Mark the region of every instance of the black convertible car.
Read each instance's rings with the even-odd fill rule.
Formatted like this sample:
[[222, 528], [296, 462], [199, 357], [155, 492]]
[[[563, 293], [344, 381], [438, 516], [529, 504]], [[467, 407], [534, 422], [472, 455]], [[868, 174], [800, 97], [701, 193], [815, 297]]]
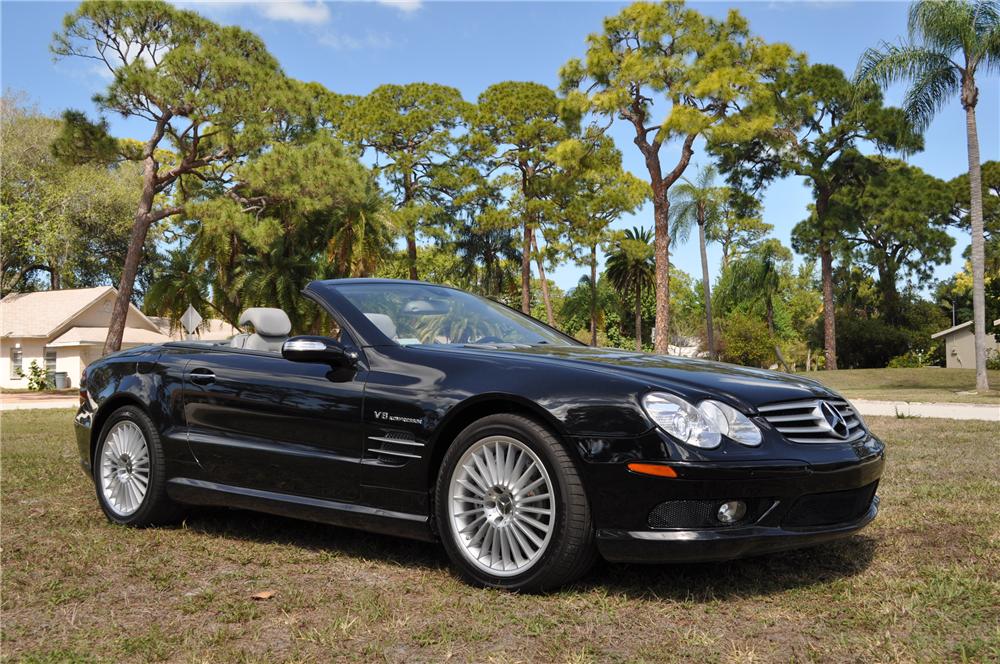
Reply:
[[442, 541], [453, 563], [472, 583], [531, 591], [557, 586], [582, 575], [598, 554], [611, 561], [669, 562], [719, 560], [822, 543], [854, 533], [875, 518], [885, 450], [845, 398], [806, 378], [713, 362], [588, 347], [535, 320], [495, 302], [451, 288], [417, 282], [351, 279], [312, 282], [303, 293], [327, 314], [318, 334], [293, 336], [288, 316], [280, 309], [248, 308], [239, 321], [253, 331], [222, 343], [176, 342], [118, 352], [89, 365], [80, 389], [81, 405], [75, 421], [82, 466], [94, 479], [99, 503], [110, 521], [139, 527], [176, 520], [183, 505], [221, 505], [262, 511], [420, 539]]

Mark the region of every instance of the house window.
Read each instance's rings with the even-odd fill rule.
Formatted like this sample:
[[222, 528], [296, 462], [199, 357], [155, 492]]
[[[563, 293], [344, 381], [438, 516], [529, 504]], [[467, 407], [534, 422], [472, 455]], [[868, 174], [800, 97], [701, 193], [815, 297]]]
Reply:
[[10, 378], [15, 379], [20, 378], [20, 370], [22, 367], [22, 350], [17, 347], [12, 347], [10, 350]]
[[47, 374], [47, 379], [50, 384], [54, 383], [57, 364], [57, 350], [53, 348], [46, 348], [44, 357], [45, 361], [45, 366]]

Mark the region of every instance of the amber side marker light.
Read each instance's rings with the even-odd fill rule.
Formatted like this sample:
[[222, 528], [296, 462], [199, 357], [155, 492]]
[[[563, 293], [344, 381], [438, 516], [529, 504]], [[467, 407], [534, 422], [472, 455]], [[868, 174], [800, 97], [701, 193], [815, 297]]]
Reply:
[[627, 467], [630, 471], [641, 474], [648, 475], [671, 478], [676, 478], [678, 473], [671, 467], [666, 465], [646, 463], [628, 463]]

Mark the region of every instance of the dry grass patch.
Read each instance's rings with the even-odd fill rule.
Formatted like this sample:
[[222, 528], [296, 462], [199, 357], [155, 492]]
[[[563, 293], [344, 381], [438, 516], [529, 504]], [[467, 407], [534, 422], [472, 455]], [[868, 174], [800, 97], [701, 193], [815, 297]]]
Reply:
[[[987, 661], [1000, 659], [1000, 517], [995, 506], [1000, 489], [995, 423], [872, 418], [871, 425], [889, 444], [889, 471], [881, 488], [884, 510], [879, 520], [860, 535], [835, 545], [723, 564], [656, 566], [602, 565], [579, 584], [545, 596], [521, 596], [467, 587], [453, 576], [438, 546], [234, 510], [198, 510], [179, 528], [134, 530], [110, 526], [99, 512], [90, 482], [79, 472], [68, 411], [21, 411], [2, 415], [2, 656], [10, 661], [392, 661], [614, 662], [696, 660], [700, 662], [791, 661]], [[253, 593], [275, 592], [268, 600], [252, 600]]]

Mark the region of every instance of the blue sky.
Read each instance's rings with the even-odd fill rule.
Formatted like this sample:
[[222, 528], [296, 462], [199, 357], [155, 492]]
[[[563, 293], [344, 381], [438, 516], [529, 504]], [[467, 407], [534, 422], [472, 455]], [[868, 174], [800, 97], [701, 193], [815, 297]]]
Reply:
[[[384, 82], [430, 81], [456, 86], [471, 101], [491, 83], [507, 80], [531, 80], [556, 87], [558, 69], [567, 59], [583, 54], [586, 34], [600, 30], [602, 17], [618, 12], [621, 2], [435, 2], [412, 0], [320, 4], [309, 0], [257, 4], [232, 0], [212, 3], [183, 3], [218, 21], [240, 25], [260, 34], [288, 74], [299, 79], [317, 81], [337, 92], [361, 94]], [[720, 16], [737, 7], [749, 20], [753, 31], [769, 41], [782, 41], [807, 54], [810, 61], [835, 64], [851, 74], [862, 50], [883, 40], [895, 40], [905, 31], [906, 2], [817, 2], [695, 2], [691, 5], [708, 14]], [[48, 49], [51, 37], [75, 2], [14, 2], [7, 0], [0, 4], [2, 51], [0, 83], [5, 90], [23, 90], [44, 112], [57, 113], [68, 107], [97, 113], [90, 97], [108, 82], [92, 61], [53, 61]], [[926, 150], [909, 161], [936, 176], [948, 179], [967, 169], [964, 112], [955, 100], [939, 114], [926, 135]], [[773, 184], [764, 195], [764, 217], [787, 246], [792, 227], [805, 216], [811, 193], [799, 180], [791, 179]], [[980, 79], [979, 126], [982, 161], [1000, 159], [1000, 78]], [[626, 126], [617, 122], [611, 132], [624, 155], [625, 166], [641, 178], [647, 174]], [[701, 274], [696, 244], [672, 245], [675, 264], [692, 275]], [[115, 135], [148, 138], [148, 126], [109, 116]], [[935, 276], [942, 279], [959, 269], [967, 239], [958, 236], [951, 264], [939, 267]], [[584, 270], [568, 264], [555, 271], [553, 277], [564, 290], [573, 286]], [[623, 218], [617, 226], [652, 225], [652, 209], [648, 206], [633, 217]], [[709, 260], [714, 269], [720, 259], [717, 247], [709, 247]], [[887, 93], [889, 103], [899, 103], [903, 90], [895, 89]], [[664, 149], [664, 165], [676, 161], [676, 149]], [[698, 165], [709, 163], [703, 152], [693, 158]]]

